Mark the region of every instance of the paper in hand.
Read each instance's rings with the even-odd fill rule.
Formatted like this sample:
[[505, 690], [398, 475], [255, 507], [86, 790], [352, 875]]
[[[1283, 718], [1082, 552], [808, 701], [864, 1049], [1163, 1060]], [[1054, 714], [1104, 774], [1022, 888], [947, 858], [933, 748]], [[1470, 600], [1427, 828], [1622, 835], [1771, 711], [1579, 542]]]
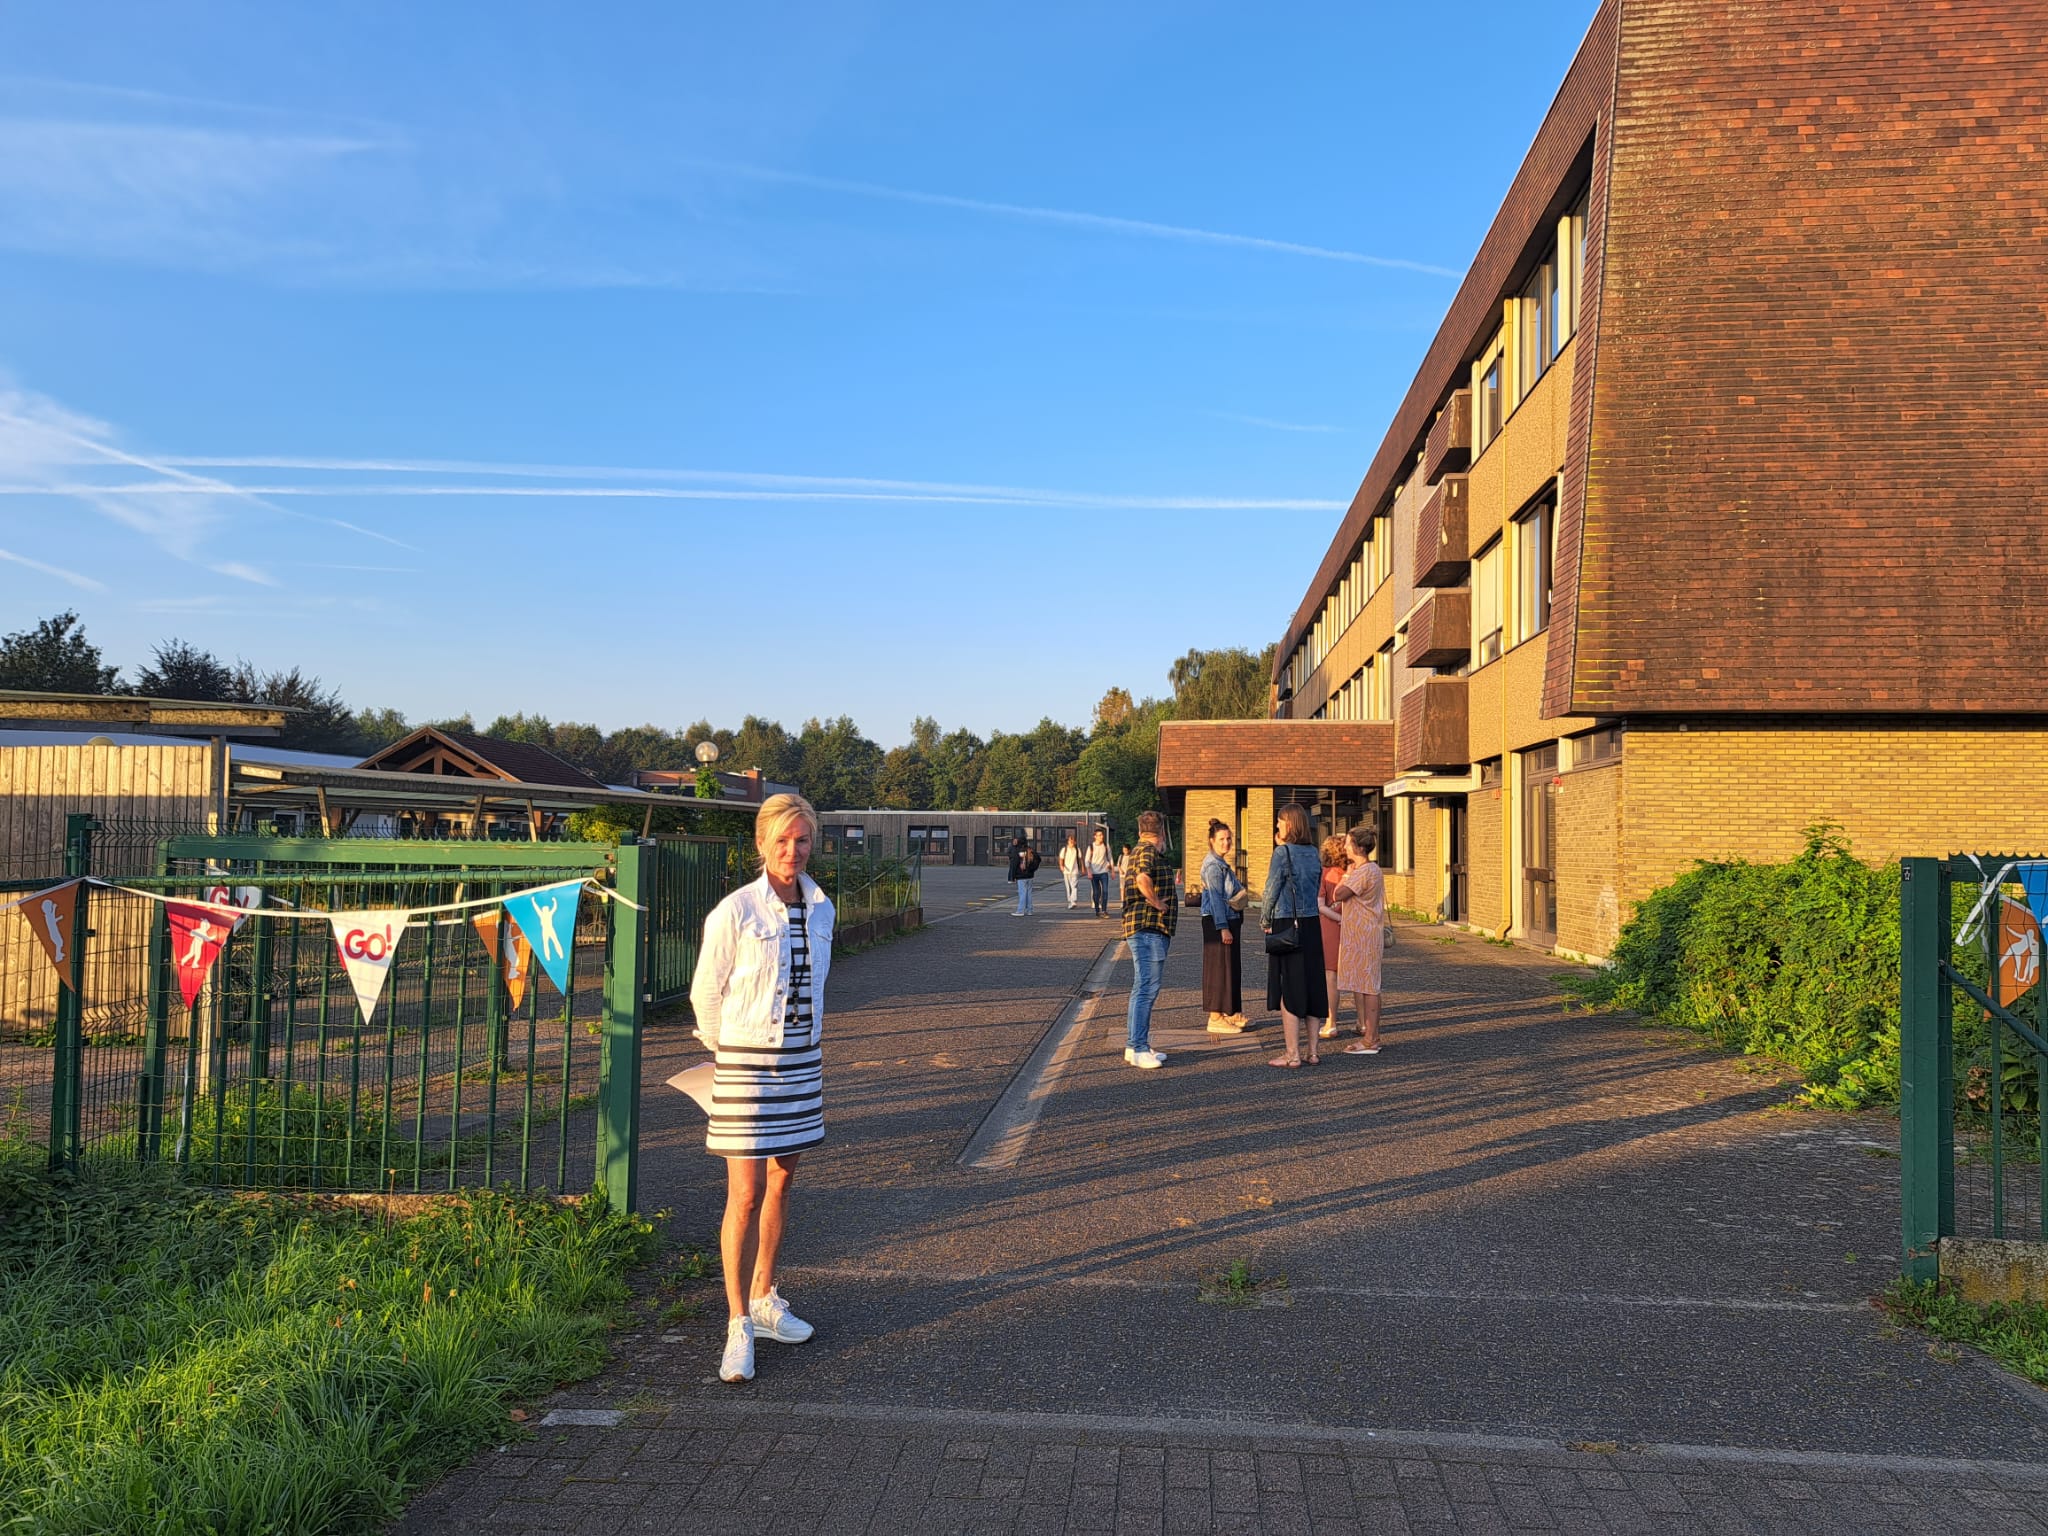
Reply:
[[676, 1074], [667, 1080], [667, 1085], [691, 1097], [707, 1115], [711, 1113], [712, 1107], [714, 1063], [707, 1061], [698, 1064]]

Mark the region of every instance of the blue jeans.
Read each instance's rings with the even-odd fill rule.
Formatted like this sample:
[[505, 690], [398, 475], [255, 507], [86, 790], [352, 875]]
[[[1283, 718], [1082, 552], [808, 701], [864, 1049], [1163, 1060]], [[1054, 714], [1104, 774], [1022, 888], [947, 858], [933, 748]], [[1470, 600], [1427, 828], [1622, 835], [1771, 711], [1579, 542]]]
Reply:
[[1108, 896], [1110, 876], [1106, 873], [1089, 875], [1094, 911], [1100, 916], [1108, 913]]
[[1149, 1030], [1153, 1004], [1160, 989], [1170, 940], [1166, 935], [1149, 931], [1140, 931], [1129, 936], [1126, 941], [1132, 957], [1134, 976], [1128, 1007], [1128, 1047], [1136, 1051], [1149, 1050]]
[[1032, 882], [1028, 879], [1021, 879], [1016, 882], [1017, 894], [1016, 915], [1027, 915], [1033, 912], [1032, 899]]

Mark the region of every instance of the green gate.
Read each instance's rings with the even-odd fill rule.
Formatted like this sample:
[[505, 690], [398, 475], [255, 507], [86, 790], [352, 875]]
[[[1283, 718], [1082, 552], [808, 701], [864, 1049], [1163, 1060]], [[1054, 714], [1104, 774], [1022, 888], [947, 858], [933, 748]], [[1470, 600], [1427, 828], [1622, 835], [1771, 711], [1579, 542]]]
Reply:
[[2013, 855], [1956, 856], [1902, 860], [1901, 913], [1901, 1086], [1902, 1268], [1910, 1279], [1935, 1279], [1941, 1237], [2048, 1237], [2048, 989], [2041, 977], [2043, 892], [2048, 892], [2048, 857]]
[[686, 999], [694, 972], [706, 917], [732, 886], [737, 850], [725, 839], [671, 833], [652, 839], [648, 924], [647, 1001], [656, 1008]]
[[[39, 1085], [33, 1054], [48, 1062], [47, 1099], [17, 1091], [28, 1135], [44, 1131], [53, 1165], [104, 1154], [174, 1162], [198, 1179], [227, 1187], [406, 1192], [484, 1185], [576, 1192], [599, 1182], [623, 1209], [635, 1205], [649, 850], [639, 845], [478, 843], [183, 836], [161, 843], [154, 875], [80, 890], [69, 987], [50, 985], [48, 1045], [34, 1031], [0, 1038], [0, 1067], [29, 1090]], [[581, 892], [566, 992], [530, 966], [521, 1007], [471, 919], [497, 896], [578, 877], [621, 899]], [[216, 884], [261, 891], [261, 903], [227, 940], [204, 989], [188, 1011], [179, 994], [162, 896], [199, 897]], [[365, 1025], [326, 921], [277, 915], [284, 907], [320, 912], [403, 908], [415, 914], [392, 964], [372, 1022]], [[72, 816], [66, 873], [90, 873], [92, 818]], [[430, 915], [419, 909], [466, 902], [484, 905]]]

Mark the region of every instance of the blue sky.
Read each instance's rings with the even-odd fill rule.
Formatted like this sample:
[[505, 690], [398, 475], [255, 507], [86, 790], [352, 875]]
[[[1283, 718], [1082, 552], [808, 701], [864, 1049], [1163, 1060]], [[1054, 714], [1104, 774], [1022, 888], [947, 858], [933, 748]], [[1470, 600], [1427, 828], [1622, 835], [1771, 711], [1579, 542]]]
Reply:
[[[0, 12], [0, 630], [73, 606], [110, 660], [133, 668], [170, 635], [266, 666], [302, 665], [362, 703], [428, 716], [526, 710], [608, 726], [851, 713], [877, 740], [899, 742], [918, 713], [987, 733], [1053, 717], [1080, 724], [1107, 686], [1163, 693], [1167, 664], [1188, 646], [1265, 645], [1283, 628], [1580, 41], [1593, 1], [1504, 5], [730, 6], [72, 4]], [[1486, 36], [1513, 71], [1473, 76], [1472, 41]]]

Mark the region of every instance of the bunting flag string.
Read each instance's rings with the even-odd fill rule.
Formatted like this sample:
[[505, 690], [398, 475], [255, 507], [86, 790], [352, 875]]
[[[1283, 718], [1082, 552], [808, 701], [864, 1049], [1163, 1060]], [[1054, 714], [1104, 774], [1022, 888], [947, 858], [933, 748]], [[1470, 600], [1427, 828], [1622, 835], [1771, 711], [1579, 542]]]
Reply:
[[[63, 886], [81, 881], [90, 886], [164, 904], [175, 902], [204, 909], [239, 926], [252, 914], [248, 905], [233, 899], [212, 900], [212, 892], [226, 891], [226, 887], [212, 886], [207, 898], [179, 897], [133, 887], [95, 876], [83, 876], [55, 882], [51, 886], [0, 903], [0, 913], [17, 909], [42, 899]], [[600, 899], [644, 912], [647, 905], [629, 899], [590, 876], [504, 893], [406, 909], [412, 918], [495, 907], [521, 896], [578, 884]], [[327, 909], [294, 906], [271, 895], [256, 898], [264, 904], [264, 915], [274, 918], [328, 922], [333, 913]], [[238, 887], [229, 896], [261, 891], [256, 887]]]
[[399, 909], [334, 912], [329, 915], [340, 959], [355, 991], [365, 1026], [371, 1023], [390, 969], [407, 924], [408, 913]]
[[578, 902], [573, 892], [580, 893], [581, 881], [569, 881], [504, 897], [503, 909], [530, 943], [545, 973], [565, 997], [569, 990], [571, 958]]
[[76, 879], [32, 896], [27, 911], [34, 934], [62, 985], [69, 988], [76, 903], [80, 882]]

